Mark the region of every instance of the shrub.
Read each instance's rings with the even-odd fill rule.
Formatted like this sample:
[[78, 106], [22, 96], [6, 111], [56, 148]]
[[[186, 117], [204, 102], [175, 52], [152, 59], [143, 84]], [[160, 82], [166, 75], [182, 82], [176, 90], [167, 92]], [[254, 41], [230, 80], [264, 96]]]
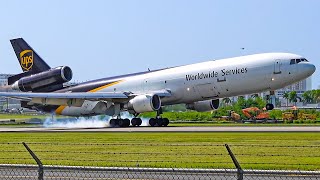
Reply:
[[306, 120], [303, 122], [309, 124], [312, 123], [312, 121], [308, 119], [309, 120]]
[[300, 124], [300, 120], [293, 120], [293, 123], [296, 124]]

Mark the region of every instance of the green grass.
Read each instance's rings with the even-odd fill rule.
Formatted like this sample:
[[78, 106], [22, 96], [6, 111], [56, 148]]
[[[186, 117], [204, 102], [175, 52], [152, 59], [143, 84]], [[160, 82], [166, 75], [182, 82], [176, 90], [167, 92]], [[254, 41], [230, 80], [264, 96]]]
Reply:
[[268, 169], [287, 169], [316, 170], [320, 169], [320, 133], [205, 133], [129, 133], [97, 133], [53, 133], [0, 133], [0, 163], [35, 163], [20, 142], [26, 142], [29, 146], [45, 164], [64, 165], [112, 166], [166, 167], [227, 168], [234, 168], [232, 161], [228, 154], [223, 144], [228, 143], [243, 168]]
[[41, 119], [47, 117], [44, 115], [36, 115], [20, 114], [0, 114], [0, 119], [24, 119], [37, 118]]
[[[49, 114], [41, 114], [37, 115], [33, 114], [14, 114], [0, 113], [0, 120], [3, 119], [14, 119], [18, 120], [22, 119], [26, 120], [25, 119], [37, 118], [40, 119], [44, 119], [52, 116]], [[54, 116], [58, 119], [60, 118], [64, 118], [68, 116], [56, 115]]]

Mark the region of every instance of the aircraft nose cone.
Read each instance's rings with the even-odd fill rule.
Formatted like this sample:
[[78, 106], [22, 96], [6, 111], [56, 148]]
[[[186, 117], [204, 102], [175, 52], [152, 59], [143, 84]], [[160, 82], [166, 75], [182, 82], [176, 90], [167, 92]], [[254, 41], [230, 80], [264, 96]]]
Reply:
[[310, 63], [311, 64], [308, 64], [306, 68], [308, 70], [305, 70], [309, 73], [308, 74], [312, 75], [316, 70], [316, 69], [315, 65], [314, 65]]
[[315, 65], [314, 65], [310, 63], [299, 63], [300, 67], [299, 70], [304, 77], [305, 78], [306, 78], [312, 75], [316, 70], [316, 69]]

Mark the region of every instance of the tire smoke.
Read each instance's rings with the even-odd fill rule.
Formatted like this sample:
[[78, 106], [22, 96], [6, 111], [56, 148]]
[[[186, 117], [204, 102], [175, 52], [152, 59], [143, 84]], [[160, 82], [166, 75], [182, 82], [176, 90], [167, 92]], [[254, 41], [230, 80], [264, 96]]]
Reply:
[[[72, 117], [66, 118], [61, 118], [57, 119], [54, 115], [46, 118], [43, 124], [43, 127], [50, 128], [101, 128], [110, 127], [109, 120], [113, 118], [112, 117], [103, 115], [87, 117], [82, 117], [76, 118]], [[131, 120], [131, 119], [135, 117], [127, 112], [125, 112], [121, 113], [121, 119], [126, 119], [126, 118]], [[149, 119], [147, 118], [141, 118], [142, 122], [141, 126], [149, 126]]]
[[99, 116], [95, 116], [87, 118], [83, 117], [77, 118], [67, 118], [57, 119], [53, 116], [54, 117], [49, 117], [44, 121], [43, 126], [47, 128], [101, 128], [108, 127], [109, 123], [108, 124], [109, 117], [107, 117], [103, 119], [99, 118]]

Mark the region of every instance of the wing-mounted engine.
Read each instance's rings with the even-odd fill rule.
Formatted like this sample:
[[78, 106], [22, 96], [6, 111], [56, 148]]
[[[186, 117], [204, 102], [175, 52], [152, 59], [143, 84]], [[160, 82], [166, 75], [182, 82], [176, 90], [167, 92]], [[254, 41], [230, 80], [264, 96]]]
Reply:
[[159, 96], [155, 94], [151, 95], [140, 95], [136, 96], [128, 102], [125, 106], [125, 107], [129, 112], [133, 114], [146, 112], [155, 111], [159, 110], [161, 107], [161, 101]]
[[61, 66], [52, 69], [35, 74], [29, 76], [23, 77], [16, 81], [12, 85], [12, 89], [17, 90], [19, 90], [25, 92], [31, 91], [36, 92], [48, 92], [60, 89], [63, 87], [63, 83], [68, 82], [72, 79], [72, 71], [70, 67], [66, 66]]
[[186, 108], [192, 110], [194, 110], [200, 112], [204, 112], [214, 110], [219, 108], [219, 99], [214, 99], [216, 100], [212, 100], [198, 101], [193, 103], [187, 104], [186, 103]]

